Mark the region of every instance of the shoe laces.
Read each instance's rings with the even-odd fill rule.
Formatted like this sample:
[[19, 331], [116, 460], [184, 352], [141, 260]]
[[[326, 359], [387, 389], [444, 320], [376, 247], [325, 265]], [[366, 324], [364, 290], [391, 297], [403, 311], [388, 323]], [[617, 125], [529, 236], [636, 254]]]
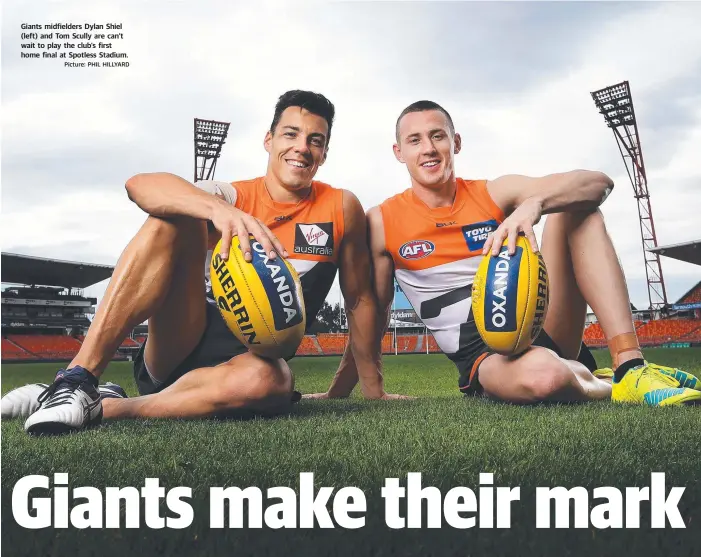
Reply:
[[673, 374], [681, 370], [674, 368], [671, 367], [658, 365], [658, 364], [651, 363], [647, 365], [658, 372], [669, 374]]
[[66, 375], [57, 379], [51, 384], [39, 395], [37, 399], [40, 405], [52, 397], [68, 393], [72, 393], [82, 382], [80, 378], [73, 375]]
[[647, 364], [642, 371], [640, 376], [635, 384], [637, 385], [644, 375], [645, 376], [656, 379], [657, 381], [661, 381], [667, 384], [671, 387], [678, 387], [680, 386], [679, 382], [675, 378], [670, 376], [663, 373], [653, 364]]

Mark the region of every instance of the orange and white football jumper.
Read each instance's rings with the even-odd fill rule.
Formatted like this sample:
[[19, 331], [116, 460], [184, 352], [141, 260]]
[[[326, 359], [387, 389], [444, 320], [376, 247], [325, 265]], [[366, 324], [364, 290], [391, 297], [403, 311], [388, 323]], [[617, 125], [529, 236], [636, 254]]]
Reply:
[[456, 195], [452, 206], [430, 209], [409, 189], [387, 200], [380, 205], [383, 221], [386, 249], [393, 259], [396, 280], [421, 320], [433, 335], [440, 348], [457, 366], [460, 372], [460, 386], [464, 391], [468, 388], [471, 374], [488, 351], [477, 331], [471, 311], [471, 290], [474, 277], [482, 257], [482, 249], [489, 234], [494, 231], [505, 218], [503, 211], [495, 204], [487, 190], [485, 180], [465, 180], [458, 177]]
[[[309, 196], [296, 203], [281, 203], [273, 201], [265, 185], [263, 177], [230, 183], [210, 181], [196, 183], [200, 188], [218, 195], [241, 210], [261, 220], [279, 239], [289, 254], [287, 260], [293, 265], [301, 280], [307, 316], [307, 327], [312, 324], [332, 285], [338, 268], [338, 260], [341, 243], [344, 235], [343, 191], [324, 183], [313, 181]], [[208, 302], [216, 305], [211, 294], [208, 257], [206, 266]]]

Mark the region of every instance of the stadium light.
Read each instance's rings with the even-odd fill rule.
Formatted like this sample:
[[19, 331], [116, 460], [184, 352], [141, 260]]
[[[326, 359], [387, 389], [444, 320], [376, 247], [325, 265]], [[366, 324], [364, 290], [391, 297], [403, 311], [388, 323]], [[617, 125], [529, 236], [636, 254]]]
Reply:
[[221, 153], [221, 150], [227, 136], [230, 123], [194, 118], [194, 125], [195, 172], [194, 177], [195, 182], [203, 180], [213, 179], [217, 161]]
[[630, 180], [634, 190], [634, 196], [637, 201], [650, 308], [656, 314], [665, 310], [667, 306], [666, 290], [663, 277], [659, 255], [651, 250], [657, 247], [657, 241], [650, 201], [646, 174], [632, 97], [628, 80], [591, 93], [596, 106], [605, 119], [607, 125], [613, 131]]

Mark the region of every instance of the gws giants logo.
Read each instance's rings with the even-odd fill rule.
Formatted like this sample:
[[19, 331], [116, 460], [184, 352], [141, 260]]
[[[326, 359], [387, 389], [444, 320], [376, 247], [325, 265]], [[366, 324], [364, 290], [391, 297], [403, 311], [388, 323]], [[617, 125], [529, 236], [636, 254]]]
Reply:
[[329, 256], [333, 255], [333, 222], [325, 222], [327, 223], [303, 224], [296, 224], [295, 235], [294, 253], [316, 255]]
[[403, 258], [409, 260], [421, 259], [428, 256], [435, 251], [435, 246], [432, 242], [424, 240], [413, 240], [402, 245], [399, 249], [399, 255]]

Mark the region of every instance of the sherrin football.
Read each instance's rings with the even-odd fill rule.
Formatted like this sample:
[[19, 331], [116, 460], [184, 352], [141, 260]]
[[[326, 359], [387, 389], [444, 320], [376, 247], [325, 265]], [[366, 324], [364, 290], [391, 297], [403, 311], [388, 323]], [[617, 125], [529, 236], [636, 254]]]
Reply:
[[210, 272], [213, 294], [221, 314], [229, 329], [251, 352], [267, 358], [289, 357], [293, 355], [303, 338], [306, 325], [306, 315], [301, 285], [298, 275], [290, 263], [280, 256], [274, 259], [269, 258], [261, 244], [251, 238], [252, 263], [244, 259], [238, 237], [233, 237], [229, 259], [224, 261], [220, 255], [221, 240], [214, 249], [210, 264]]
[[540, 253], [534, 253], [527, 239], [520, 234], [517, 241], [515, 254], [510, 257], [505, 239], [498, 256], [492, 256], [490, 251], [482, 260], [476, 274], [472, 289], [472, 310], [476, 326], [485, 344], [495, 352], [506, 355], [519, 354], [528, 348], [541, 331], [544, 323], [548, 305], [548, 279], [545, 264]]

